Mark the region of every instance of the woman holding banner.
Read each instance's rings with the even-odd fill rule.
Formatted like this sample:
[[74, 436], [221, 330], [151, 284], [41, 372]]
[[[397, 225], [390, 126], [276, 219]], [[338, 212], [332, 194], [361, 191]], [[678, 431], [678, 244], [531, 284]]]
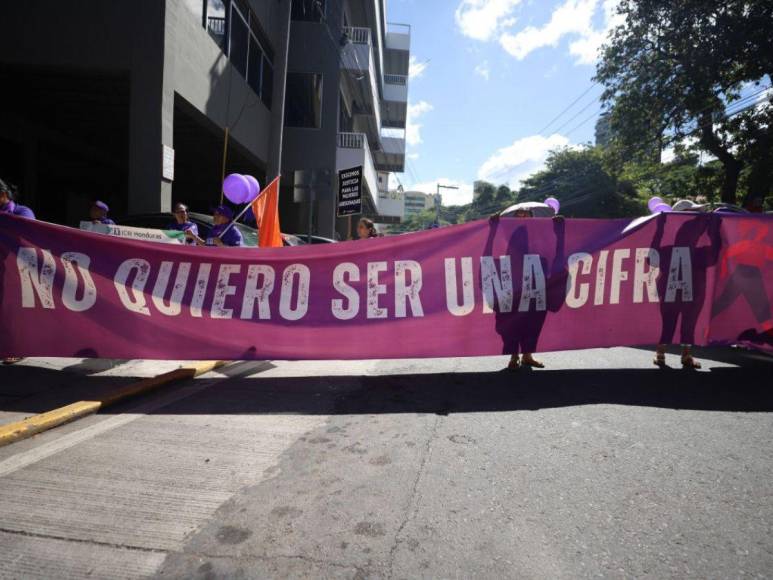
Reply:
[[241, 232], [232, 222], [234, 214], [232, 209], [226, 205], [221, 205], [214, 209], [213, 215], [214, 225], [209, 234], [208, 238], [204, 240], [191, 230], [186, 230], [186, 237], [194, 241], [197, 245], [204, 246], [226, 246], [237, 247], [243, 245], [243, 238]]
[[[532, 349], [536, 346], [547, 312], [523, 313], [497, 314], [497, 331], [504, 339], [503, 351], [511, 355], [507, 368], [513, 370], [526, 367], [543, 369], [546, 365], [534, 358]], [[558, 214], [560, 203], [553, 198], [549, 198], [544, 202], [524, 202], [516, 204], [493, 216], [492, 220], [497, 220], [501, 217], [528, 218], [539, 217], [551, 217], [556, 225], [557, 239], [556, 257], [554, 265], [563, 263], [563, 216]], [[520, 228], [513, 233], [508, 243], [508, 254], [524, 251], [529, 246], [526, 228]], [[485, 251], [489, 256], [492, 252], [493, 239], [491, 235]], [[557, 302], [549, 297], [548, 303]]]
[[[25, 206], [17, 204], [14, 200], [14, 188], [0, 178], [0, 213], [5, 213], [34, 220], [35, 216], [31, 209]], [[15, 364], [23, 359], [20, 357], [7, 357], [3, 360], [3, 364]]]
[[[179, 202], [174, 205], [173, 214], [176, 221], [167, 226], [168, 230], [187, 232], [190, 231], [193, 235], [198, 236], [198, 228], [196, 223], [189, 221], [188, 207], [184, 204]], [[191, 244], [195, 243], [191, 237], [186, 237], [187, 242]]]

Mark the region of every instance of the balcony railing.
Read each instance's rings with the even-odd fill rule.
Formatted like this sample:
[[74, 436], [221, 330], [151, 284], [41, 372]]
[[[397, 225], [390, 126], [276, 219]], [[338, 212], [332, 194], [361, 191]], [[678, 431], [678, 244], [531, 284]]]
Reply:
[[362, 149], [368, 147], [367, 136], [363, 133], [357, 133], [343, 132], [338, 134], [338, 147], [349, 149]]
[[344, 33], [353, 44], [360, 44], [371, 45], [371, 29], [366, 27], [344, 27]]
[[224, 36], [226, 27], [226, 21], [225, 17], [207, 17], [207, 30], [212, 34], [218, 36]]
[[385, 83], [390, 84], [403, 86], [407, 85], [408, 77], [407, 75], [388, 74], [384, 74], [384, 79]]
[[226, 17], [207, 17], [207, 30], [210, 35], [221, 48], [225, 48], [226, 28]]

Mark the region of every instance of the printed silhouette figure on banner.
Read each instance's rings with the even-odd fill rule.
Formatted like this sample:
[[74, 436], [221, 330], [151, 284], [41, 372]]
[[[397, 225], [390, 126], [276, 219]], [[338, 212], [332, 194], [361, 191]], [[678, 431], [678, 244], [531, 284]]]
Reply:
[[712, 316], [714, 318], [733, 305], [740, 296], [744, 298], [751, 310], [757, 323], [757, 327], [748, 329], [741, 333], [738, 338], [760, 344], [773, 345], [773, 319], [763, 272], [769, 263], [773, 261], [773, 245], [766, 240], [770, 228], [765, 225], [744, 220], [738, 226], [742, 239], [729, 244], [723, 249], [719, 269], [719, 281], [725, 283], [722, 292], [714, 301]]
[[[661, 246], [666, 222], [669, 218], [667, 214], [662, 214], [658, 217], [657, 230], [651, 246], [659, 251], [661, 267], [670, 264], [671, 268], [685, 268], [685, 262], [673, 259], [676, 248], [687, 248], [691, 273], [662, 271], [658, 278], [658, 291], [662, 326], [659, 345], [666, 345], [676, 343], [689, 346], [695, 343], [695, 331], [700, 315], [705, 303], [708, 283], [707, 274], [710, 268], [716, 264], [721, 245], [720, 227], [721, 218], [714, 214], [699, 214], [683, 223], [675, 234], [673, 244], [669, 246]], [[693, 284], [680, 288], [669, 288], [669, 281], [678, 280], [686, 276], [691, 276]], [[708, 245], [700, 245], [704, 234], [708, 234]], [[686, 357], [692, 358], [688, 347]]]

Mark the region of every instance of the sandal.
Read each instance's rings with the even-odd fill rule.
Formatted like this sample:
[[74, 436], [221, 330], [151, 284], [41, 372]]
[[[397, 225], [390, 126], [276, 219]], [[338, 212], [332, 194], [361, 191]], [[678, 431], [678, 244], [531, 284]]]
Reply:
[[694, 359], [692, 355], [682, 355], [681, 362], [683, 369], [694, 370], [700, 369], [702, 368], [701, 364]]
[[521, 365], [520, 361], [518, 357], [519, 356], [512, 356], [506, 368], [510, 371], [516, 371], [520, 369]]
[[2, 361], [4, 365], [10, 365], [15, 364], [23, 360], [23, 357], [7, 357]]
[[541, 362], [536, 360], [531, 357], [523, 357], [521, 363], [524, 366], [535, 368], [544, 369], [545, 365]]
[[666, 363], [665, 353], [657, 352], [654, 359], [653, 360], [653, 364], [657, 365], [655, 366], [663, 367], [667, 366]]

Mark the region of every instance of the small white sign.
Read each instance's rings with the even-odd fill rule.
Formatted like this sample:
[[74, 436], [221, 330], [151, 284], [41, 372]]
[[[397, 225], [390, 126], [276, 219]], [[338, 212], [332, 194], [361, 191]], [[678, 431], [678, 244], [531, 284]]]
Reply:
[[96, 223], [88, 221], [80, 221], [80, 230], [93, 232], [130, 239], [172, 244], [185, 244], [185, 232], [174, 230], [163, 230]]
[[163, 179], [170, 181], [174, 181], [174, 173], [175, 151], [173, 148], [163, 144], [163, 150], [162, 171]]

